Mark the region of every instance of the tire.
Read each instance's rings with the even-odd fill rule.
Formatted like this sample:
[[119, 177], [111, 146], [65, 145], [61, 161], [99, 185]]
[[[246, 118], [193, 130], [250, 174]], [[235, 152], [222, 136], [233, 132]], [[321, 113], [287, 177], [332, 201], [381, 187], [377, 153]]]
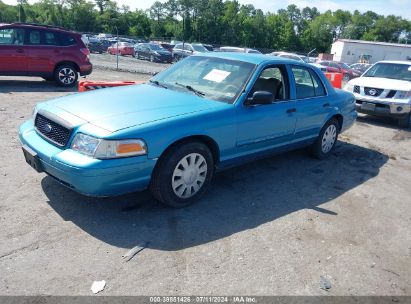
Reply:
[[398, 120], [398, 123], [399, 127], [403, 128], [407, 128], [411, 127], [411, 113], [408, 114], [408, 115]]
[[150, 62], [154, 62], [155, 60], [154, 56], [152, 55], [150, 55], [150, 60], [149, 58]]
[[348, 82], [350, 79], [350, 75], [348, 74], [344, 74], [343, 76], [343, 80], [344, 82]]
[[340, 129], [338, 119], [332, 118], [324, 125], [321, 131], [319, 136], [315, 142], [311, 147], [311, 154], [316, 158], [320, 159], [324, 159], [330, 155], [334, 149], [338, 138], [338, 134]]
[[[150, 185], [150, 191], [155, 198], [162, 203], [170, 207], [177, 208], [185, 207], [193, 203], [202, 197], [209, 187], [214, 171], [214, 162], [212, 154], [209, 148], [201, 142], [194, 141], [179, 145], [175, 145], [168, 150], [165, 155], [161, 157], [154, 171]], [[190, 165], [194, 163], [194, 167]]]
[[66, 87], [70, 87], [74, 86], [77, 82], [78, 78], [78, 73], [76, 69], [76, 68], [69, 64], [63, 64], [58, 66], [55, 70], [54, 75], [54, 79], [59, 86]]

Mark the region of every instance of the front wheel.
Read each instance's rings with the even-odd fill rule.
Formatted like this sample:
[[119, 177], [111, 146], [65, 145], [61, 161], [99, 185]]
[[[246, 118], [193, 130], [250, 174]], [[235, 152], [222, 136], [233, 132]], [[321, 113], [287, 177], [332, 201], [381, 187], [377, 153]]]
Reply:
[[150, 62], [154, 62], [155, 60], [154, 56], [152, 55], [150, 55]]
[[59, 86], [66, 87], [71, 87], [75, 85], [78, 79], [78, 73], [76, 69], [71, 65], [67, 64], [64, 64], [57, 67], [54, 74], [54, 78], [56, 82]]
[[214, 162], [212, 154], [209, 148], [201, 142], [194, 141], [181, 145], [172, 147], [160, 160], [153, 174], [150, 186], [150, 190], [154, 197], [162, 203], [171, 207], [178, 208], [187, 206], [198, 200], [206, 191], [210, 184], [214, 170]]
[[329, 156], [333, 150], [338, 138], [339, 124], [336, 118], [332, 118], [325, 124], [321, 131], [319, 136], [311, 148], [311, 152], [313, 156], [319, 159], [323, 159]]

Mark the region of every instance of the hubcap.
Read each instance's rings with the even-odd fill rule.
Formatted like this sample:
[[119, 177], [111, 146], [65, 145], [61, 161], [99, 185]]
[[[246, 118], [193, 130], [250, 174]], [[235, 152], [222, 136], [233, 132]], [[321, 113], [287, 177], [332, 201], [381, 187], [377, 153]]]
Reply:
[[64, 68], [60, 70], [58, 76], [60, 81], [65, 84], [72, 84], [75, 80], [75, 73], [72, 69], [68, 68]]
[[182, 158], [177, 165], [174, 170], [172, 177], [172, 187], [175, 194], [180, 198], [189, 198], [196, 194], [202, 187], [206, 178], [207, 172], [207, 163], [205, 159], [201, 154], [195, 153], [191, 153]]
[[322, 151], [323, 153], [327, 153], [330, 151], [334, 144], [336, 140], [337, 132], [336, 126], [333, 124], [332, 124], [328, 126], [323, 135], [322, 142]]

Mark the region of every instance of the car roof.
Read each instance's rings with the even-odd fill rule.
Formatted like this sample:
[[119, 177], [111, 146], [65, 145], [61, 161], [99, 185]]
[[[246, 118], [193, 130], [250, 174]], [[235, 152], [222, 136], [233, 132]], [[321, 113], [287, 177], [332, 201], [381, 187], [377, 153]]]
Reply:
[[247, 62], [259, 65], [260, 64], [268, 62], [272, 62], [285, 63], [294, 64], [298, 63], [297, 61], [282, 57], [273, 56], [269, 56], [262, 54], [248, 53], [226, 52], [211, 52], [207, 53], [203, 53], [200, 55], [193, 55], [196, 56], [211, 57], [227, 59]]
[[81, 35], [81, 34], [67, 29], [62, 27], [49, 25], [43, 24], [15, 22], [16, 23], [6, 24], [0, 24], [0, 26], [10, 26], [24, 28], [39, 29], [53, 31], [63, 32], [73, 34]]

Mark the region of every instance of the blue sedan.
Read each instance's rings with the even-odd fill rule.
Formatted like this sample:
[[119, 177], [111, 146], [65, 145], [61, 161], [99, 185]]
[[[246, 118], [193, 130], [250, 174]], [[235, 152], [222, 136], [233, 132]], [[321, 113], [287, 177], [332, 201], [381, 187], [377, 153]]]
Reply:
[[113, 196], [149, 188], [156, 199], [172, 207], [183, 207], [197, 200], [206, 192], [216, 169], [234, 166], [256, 158], [288, 150], [309, 146], [313, 155], [321, 159], [331, 154], [340, 133], [352, 126], [357, 116], [354, 96], [350, 93], [334, 89], [321, 71], [310, 65], [282, 58], [255, 54], [227, 53], [210, 53], [188, 57], [155, 76], [145, 84], [101, 90], [71, 95], [38, 104], [33, 110], [33, 118], [21, 125], [19, 133], [26, 161], [37, 171], [46, 173], [62, 184], [80, 193], [91, 196]]

